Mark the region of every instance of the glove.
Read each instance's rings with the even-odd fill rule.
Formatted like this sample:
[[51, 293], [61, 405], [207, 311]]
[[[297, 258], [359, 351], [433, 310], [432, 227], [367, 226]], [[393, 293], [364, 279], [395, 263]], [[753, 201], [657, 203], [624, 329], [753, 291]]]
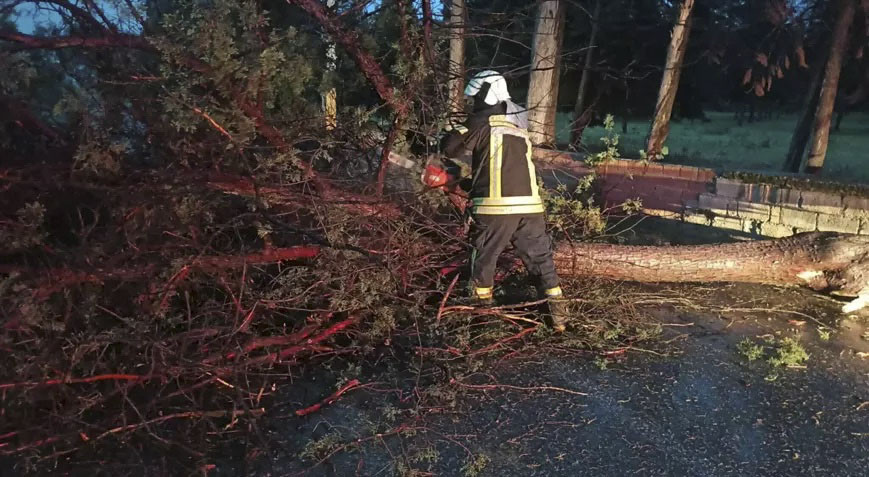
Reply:
[[427, 186], [433, 188], [439, 188], [445, 186], [448, 181], [448, 175], [445, 169], [439, 167], [434, 165], [428, 165], [423, 172], [422, 182]]

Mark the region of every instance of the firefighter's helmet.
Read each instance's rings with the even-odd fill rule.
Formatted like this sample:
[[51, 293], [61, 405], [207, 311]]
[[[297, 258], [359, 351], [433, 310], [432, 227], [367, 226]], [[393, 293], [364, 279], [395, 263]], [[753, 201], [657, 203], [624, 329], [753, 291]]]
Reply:
[[483, 100], [487, 105], [494, 105], [508, 100], [511, 98], [508, 90], [506, 81], [502, 75], [492, 70], [485, 70], [474, 75], [469, 82], [464, 92], [465, 96], [474, 97], [482, 91], [488, 89]]

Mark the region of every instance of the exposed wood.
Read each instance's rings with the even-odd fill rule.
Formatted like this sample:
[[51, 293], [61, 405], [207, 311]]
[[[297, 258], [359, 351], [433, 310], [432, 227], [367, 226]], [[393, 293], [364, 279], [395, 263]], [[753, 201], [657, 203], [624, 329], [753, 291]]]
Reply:
[[543, 0], [539, 7], [532, 51], [532, 58], [527, 103], [530, 138], [535, 145], [551, 145], [555, 143], [555, 124], [554, 120], [557, 109], [561, 46], [561, 34], [563, 30], [564, 16], [563, 2], [559, 0]]
[[741, 282], [780, 285], [802, 285], [817, 291], [833, 291], [848, 296], [869, 298], [869, 236], [814, 232], [781, 239], [714, 245], [692, 246], [627, 246], [599, 244], [558, 245], [555, 254], [556, 266], [562, 276], [593, 276], [613, 279], [646, 282]]
[[688, 42], [691, 24], [691, 16], [694, 5], [694, 0], [683, 0], [679, 10], [678, 17], [672, 33], [652, 125], [647, 143], [646, 150], [648, 157], [653, 160], [659, 158], [669, 132], [670, 121], [680, 79], [681, 71]]
[[826, 66], [817, 109], [815, 115], [806, 172], [818, 174], [823, 168], [829, 140], [830, 130], [843, 60], [848, 44], [850, 28], [854, 20], [856, 8], [855, 0], [840, 0], [839, 13], [836, 21], [828, 60]]

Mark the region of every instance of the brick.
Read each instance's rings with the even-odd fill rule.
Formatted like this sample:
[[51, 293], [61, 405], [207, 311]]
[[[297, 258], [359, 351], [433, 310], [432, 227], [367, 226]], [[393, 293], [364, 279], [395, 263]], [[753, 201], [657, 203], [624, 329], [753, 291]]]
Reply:
[[699, 208], [709, 210], [720, 216], [736, 216], [737, 212], [737, 206], [736, 201], [728, 197], [723, 197], [718, 195], [708, 194], [701, 194], [698, 199]]
[[759, 234], [767, 237], [776, 238], [787, 237], [794, 234], [794, 228], [789, 226], [770, 222], [760, 224]]
[[761, 203], [766, 203], [770, 202], [773, 187], [766, 184], [750, 184], [746, 189], [746, 193], [744, 199], [752, 202]]
[[777, 222], [784, 225], [808, 231], [812, 231], [816, 230], [818, 221], [818, 212], [810, 211], [789, 207], [778, 207], [779, 216]]
[[699, 169], [695, 167], [687, 166], [681, 166], [679, 169], [679, 176], [686, 180], [693, 181], [699, 181]]
[[667, 165], [660, 163], [655, 163], [651, 162], [646, 165], [644, 172], [644, 176], [649, 177], [672, 177], [668, 172]]
[[721, 178], [717, 178], [715, 184], [715, 191], [717, 195], [736, 199], [744, 197], [745, 184], [739, 181]]
[[609, 192], [603, 199], [604, 203], [608, 206], [618, 205], [628, 200], [633, 200], [639, 198], [635, 193], [618, 190], [614, 190]]
[[768, 222], [762, 220], [752, 219], [744, 219], [742, 226], [743, 226], [742, 231], [748, 233], [759, 236], [763, 235], [762, 229]]
[[806, 209], [828, 214], [841, 215], [843, 206], [843, 199], [841, 194], [828, 192], [816, 191], [801, 191], [800, 207]]
[[751, 219], [763, 221], [772, 221], [772, 207], [767, 204], [756, 203], [741, 201], [737, 201], [737, 216], [744, 219]]
[[854, 217], [869, 217], [869, 197], [847, 195], [843, 197], [843, 212], [845, 216]]
[[861, 219], [857, 218], [847, 217], [840, 215], [828, 214], [820, 213], [818, 216], [817, 229], [820, 231], [826, 231], [858, 234], [861, 226]]
[[712, 227], [720, 228], [743, 231], [743, 220], [738, 218], [732, 217], [715, 217], [712, 222]]
[[708, 225], [706, 226], [712, 225], [713, 219], [703, 214], [685, 214], [683, 217], [683, 221], [689, 223], [701, 225]]
[[643, 209], [681, 213], [682, 209], [681, 201], [674, 201], [660, 198], [653, 196], [649, 196], [647, 197], [641, 197]]
[[800, 198], [801, 195], [799, 190], [783, 188], [779, 189], [777, 188], [771, 198], [773, 203], [780, 205], [787, 206], [799, 207], [801, 201]]
[[698, 175], [697, 177], [699, 181], [711, 183], [716, 179], [717, 173], [712, 169], [702, 168], [698, 168]]
[[678, 220], [682, 217], [681, 211], [673, 211], [657, 209], [645, 209], [644, 207], [643, 212], [647, 215], [654, 216], [674, 220]]
[[690, 190], [682, 190], [680, 196], [682, 202], [699, 202], [699, 196], [706, 191], [698, 191], [688, 189]]

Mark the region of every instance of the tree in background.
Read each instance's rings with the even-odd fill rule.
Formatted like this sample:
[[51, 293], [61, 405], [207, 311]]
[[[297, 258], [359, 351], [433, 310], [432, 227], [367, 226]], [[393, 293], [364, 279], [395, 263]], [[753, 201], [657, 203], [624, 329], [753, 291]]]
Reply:
[[571, 144], [579, 144], [584, 126], [588, 121], [582, 118], [586, 110], [586, 98], [588, 94], [588, 89], [592, 74], [592, 68], [594, 60], [597, 39], [600, 28], [602, 0], [594, 0], [594, 9], [590, 20], [591, 25], [587, 49], [585, 53], [584, 64], [583, 66], [574, 109], [573, 120], [576, 124], [571, 129]]
[[539, 5], [538, 13], [531, 56], [531, 66], [527, 102], [530, 136], [532, 143], [539, 145], [554, 145], [556, 138], [555, 122], [557, 110], [561, 60], [561, 42], [564, 25], [564, 4], [559, 0], [542, 0]]
[[812, 137], [806, 173], [819, 174], [823, 168], [827, 150], [835, 102], [839, 87], [839, 81], [844, 57], [848, 48], [849, 32], [854, 19], [856, 8], [856, 0], [839, 0], [838, 13], [825, 69], [824, 76], [811, 133]]
[[646, 156], [652, 160], [661, 158], [665, 141], [669, 132], [669, 124], [678, 89], [680, 76], [691, 27], [691, 15], [695, 4], [694, 0], [683, 0], [678, 13], [676, 23], [673, 29], [669, 46], [654, 116], [646, 147]]
[[465, 34], [466, 12], [464, 0], [448, 0], [444, 10], [449, 19], [449, 78], [448, 82], [449, 96], [449, 107], [451, 114], [455, 115], [463, 113], [464, 101], [463, 95], [465, 79]]

